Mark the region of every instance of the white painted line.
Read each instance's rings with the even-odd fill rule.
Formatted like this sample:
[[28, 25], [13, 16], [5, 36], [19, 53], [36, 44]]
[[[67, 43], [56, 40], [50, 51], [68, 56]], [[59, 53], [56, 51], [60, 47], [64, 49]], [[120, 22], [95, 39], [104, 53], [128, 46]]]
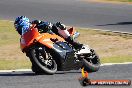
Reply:
[[1, 74], [3, 72], [20, 72], [29, 71], [33, 71], [30, 69], [18, 69], [14, 70], [0, 70]]
[[116, 65], [123, 65], [128, 64], [132, 64], [132, 62], [126, 62], [122, 63], [109, 63], [101, 64], [101, 66], [105, 66]]
[[[14, 70], [0, 70], [1, 73], [4, 72], [2, 73], [7, 72], [20, 72], [29, 71], [33, 71], [30, 69], [18, 69]], [[125, 62], [123, 63], [109, 63], [101, 64], [101, 66], [108, 66], [115, 65], [119, 65], [132, 64], [132, 62]]]
[[33, 71], [30, 69], [17, 69], [14, 71]]

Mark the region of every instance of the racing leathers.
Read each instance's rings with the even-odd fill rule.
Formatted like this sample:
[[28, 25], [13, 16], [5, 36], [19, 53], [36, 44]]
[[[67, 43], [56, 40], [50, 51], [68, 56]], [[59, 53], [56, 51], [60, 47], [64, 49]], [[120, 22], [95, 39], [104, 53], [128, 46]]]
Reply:
[[63, 24], [59, 22], [58, 22], [54, 24], [49, 23], [51, 22], [47, 22], [36, 20], [35, 20], [30, 23], [35, 24], [36, 24], [36, 28], [38, 29], [40, 33], [45, 33], [43, 32], [51, 31], [56, 34], [63, 37], [66, 41], [72, 45], [75, 49], [81, 49], [82, 48], [82, 44], [79, 43], [74, 40], [70, 35], [67, 29], [64, 24]]

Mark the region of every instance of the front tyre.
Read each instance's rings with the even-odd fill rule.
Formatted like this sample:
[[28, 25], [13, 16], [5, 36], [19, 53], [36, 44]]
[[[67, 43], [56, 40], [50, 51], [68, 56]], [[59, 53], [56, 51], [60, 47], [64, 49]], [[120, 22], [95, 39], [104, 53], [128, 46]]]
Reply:
[[83, 60], [84, 65], [83, 66], [85, 71], [91, 72], [95, 72], [99, 70], [100, 66], [100, 59], [98, 55], [97, 55], [93, 49], [89, 50], [92, 52], [86, 56]]
[[37, 74], [41, 73], [42, 75], [42, 73], [47, 74], [52, 74], [56, 73], [57, 69], [57, 65], [55, 61], [52, 57], [52, 56], [48, 50], [49, 49], [47, 49], [44, 47], [38, 46], [34, 46], [36, 47], [31, 48], [30, 53], [30, 59], [32, 63], [32, 71], [36, 73]]

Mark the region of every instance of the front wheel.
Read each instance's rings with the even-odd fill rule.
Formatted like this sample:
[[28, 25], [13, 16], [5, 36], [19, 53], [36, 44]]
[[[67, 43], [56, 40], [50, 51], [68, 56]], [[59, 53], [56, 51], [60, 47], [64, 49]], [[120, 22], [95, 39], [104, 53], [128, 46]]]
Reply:
[[95, 72], [99, 70], [100, 66], [100, 61], [99, 57], [95, 52], [92, 48], [90, 51], [92, 52], [85, 56], [85, 58], [83, 60], [84, 65], [83, 66], [85, 71], [91, 72]]
[[30, 57], [29, 57], [32, 63], [32, 71], [36, 73], [37, 74], [41, 73], [50, 74], [54, 74], [57, 70], [57, 65], [55, 61], [52, 57], [52, 56], [48, 50], [49, 49], [47, 49], [44, 47], [38, 46], [36, 46], [30, 49]]

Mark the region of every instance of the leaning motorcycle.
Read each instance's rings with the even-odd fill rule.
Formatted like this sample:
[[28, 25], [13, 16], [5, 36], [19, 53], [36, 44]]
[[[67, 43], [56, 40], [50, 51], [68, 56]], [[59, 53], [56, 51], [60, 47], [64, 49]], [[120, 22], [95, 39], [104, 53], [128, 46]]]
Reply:
[[[61, 37], [51, 32], [43, 33], [39, 33], [38, 28], [37, 30], [34, 26], [27, 32], [23, 33], [20, 39], [20, 43], [21, 49], [23, 53], [26, 53], [26, 56], [29, 57], [30, 60], [32, 64], [32, 71], [36, 73], [37, 74], [41, 73], [48, 74], [55, 74], [57, 70], [58, 71], [65, 71], [74, 70], [78, 70], [83, 67], [84, 67], [85, 71], [91, 72], [95, 72], [99, 70], [100, 65], [100, 61], [99, 57], [94, 50], [87, 45], [83, 45], [82, 49], [80, 50], [73, 49], [75, 48], [67, 42]], [[75, 39], [76, 38], [77, 38], [79, 34], [75, 29], [71, 28], [68, 30], [72, 37], [73, 35]]]

